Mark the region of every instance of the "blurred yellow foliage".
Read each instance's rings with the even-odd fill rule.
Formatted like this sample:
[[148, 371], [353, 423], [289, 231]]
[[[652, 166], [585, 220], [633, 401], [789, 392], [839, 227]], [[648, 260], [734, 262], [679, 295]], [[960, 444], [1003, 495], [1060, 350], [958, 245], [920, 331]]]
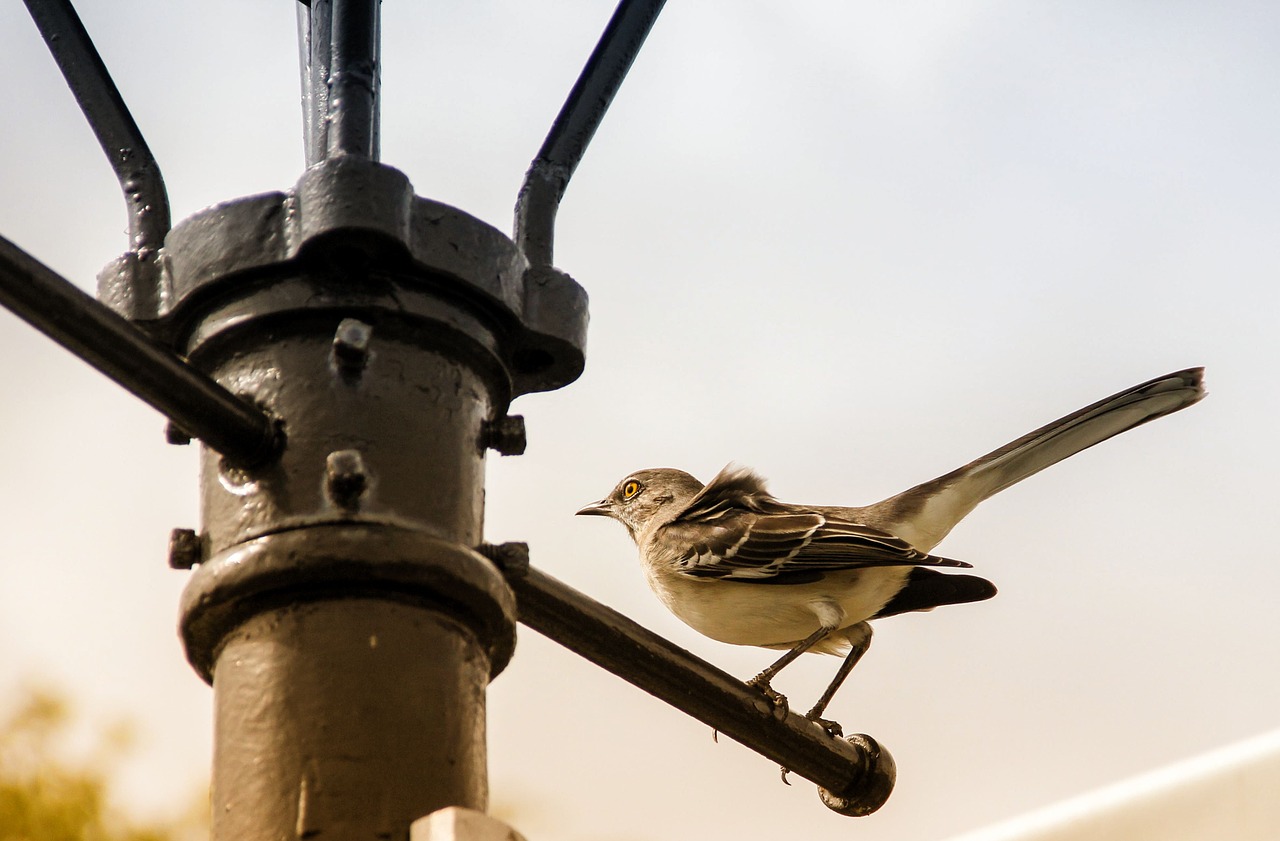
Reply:
[[44, 687], [21, 690], [19, 699], [0, 713], [0, 841], [179, 841], [207, 837], [207, 798], [187, 815], [162, 824], [136, 822], [113, 806], [110, 799], [111, 775], [132, 744], [134, 728], [128, 720], [117, 721], [94, 734], [89, 749], [72, 753], [66, 744], [74, 721], [70, 705], [62, 694]]

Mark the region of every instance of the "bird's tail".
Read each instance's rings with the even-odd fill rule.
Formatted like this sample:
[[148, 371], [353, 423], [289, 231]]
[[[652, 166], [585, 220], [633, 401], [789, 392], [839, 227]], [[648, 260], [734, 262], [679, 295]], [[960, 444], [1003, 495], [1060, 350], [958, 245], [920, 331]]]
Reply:
[[1142, 383], [1095, 403], [1040, 428], [952, 472], [871, 506], [885, 521], [894, 523], [894, 532], [922, 551], [928, 551], [980, 502], [994, 494], [1070, 456], [1132, 428], [1192, 405], [1204, 397], [1203, 368], [1190, 368]]

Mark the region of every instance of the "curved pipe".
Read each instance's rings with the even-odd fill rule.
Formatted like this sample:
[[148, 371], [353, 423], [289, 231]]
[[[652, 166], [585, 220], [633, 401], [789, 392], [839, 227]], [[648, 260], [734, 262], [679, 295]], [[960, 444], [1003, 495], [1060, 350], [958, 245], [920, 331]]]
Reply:
[[534, 266], [552, 266], [555, 216], [570, 179], [664, 5], [665, 0], [622, 0], [567, 98], [527, 173], [519, 193], [515, 213], [515, 241]]
[[167, 193], [159, 167], [90, 38], [69, 0], [25, 0], [28, 9], [115, 172], [128, 206], [130, 249], [149, 259], [162, 245], [172, 223]]

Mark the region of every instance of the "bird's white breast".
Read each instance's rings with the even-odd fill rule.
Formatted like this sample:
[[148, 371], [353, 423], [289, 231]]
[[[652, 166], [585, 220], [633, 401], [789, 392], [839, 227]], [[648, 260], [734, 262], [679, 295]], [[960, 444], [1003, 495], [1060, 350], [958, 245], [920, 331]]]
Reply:
[[[820, 581], [803, 584], [765, 584], [696, 577], [675, 572], [665, 565], [644, 564], [649, 585], [667, 607], [684, 622], [706, 636], [726, 643], [767, 647], [786, 647], [807, 637], [819, 628], [821, 615], [830, 616], [834, 605], [844, 614], [840, 629], [857, 624], [874, 615], [898, 592], [910, 571], [908, 566], [878, 567], [830, 573]], [[841, 649], [844, 638], [836, 634], [834, 643], [814, 649], [836, 653]]]

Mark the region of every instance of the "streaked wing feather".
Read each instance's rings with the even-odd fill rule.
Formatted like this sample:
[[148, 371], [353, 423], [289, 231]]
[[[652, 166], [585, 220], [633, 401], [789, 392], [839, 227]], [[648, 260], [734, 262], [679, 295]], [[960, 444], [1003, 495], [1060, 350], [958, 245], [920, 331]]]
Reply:
[[809, 511], [792, 509], [775, 501], [754, 499], [738, 506], [722, 496], [703, 506], [692, 505], [663, 529], [663, 542], [683, 548], [673, 560], [681, 572], [692, 576], [757, 582], [792, 583], [818, 580], [824, 572], [880, 566], [932, 566], [969, 567], [966, 563], [921, 553], [893, 535], [871, 527]]

